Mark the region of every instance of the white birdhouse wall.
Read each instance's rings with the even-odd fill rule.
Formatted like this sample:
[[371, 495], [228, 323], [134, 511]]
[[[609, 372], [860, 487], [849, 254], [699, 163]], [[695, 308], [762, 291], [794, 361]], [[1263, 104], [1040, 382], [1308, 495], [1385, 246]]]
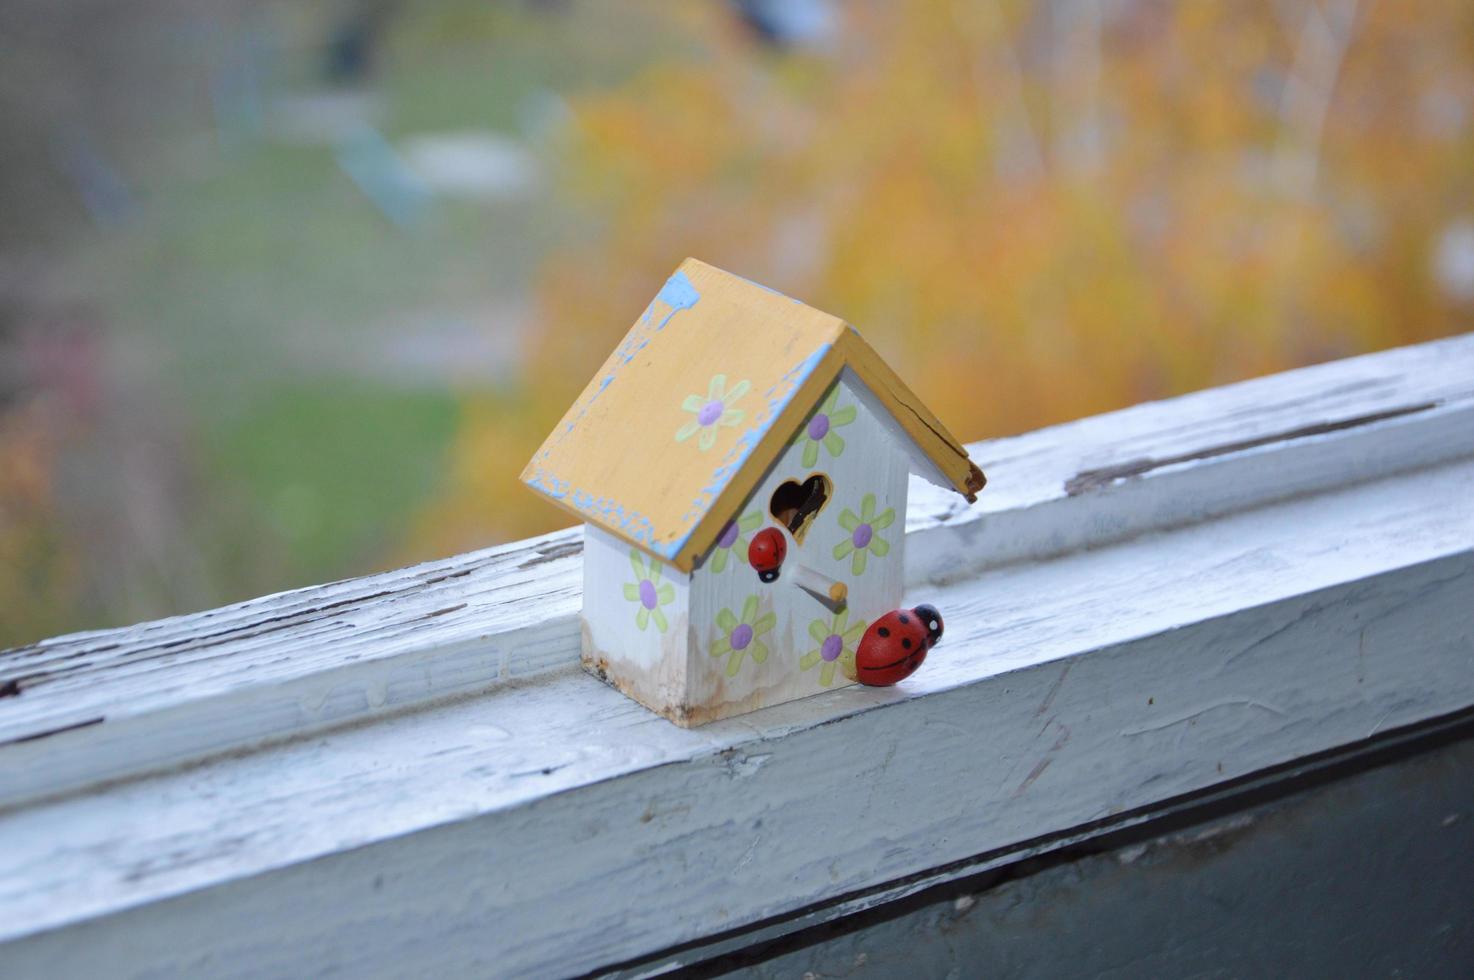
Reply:
[[[898, 428], [858, 380], [847, 372], [829, 390], [751, 497], [746, 501], [690, 582], [691, 639], [687, 686], [697, 722], [751, 710], [847, 684], [844, 667], [869, 622], [898, 605], [902, 595], [908, 454]], [[795, 535], [774, 514], [774, 496], [786, 482], [802, 488], [811, 481], [825, 481], [823, 505]], [[756, 532], [769, 527], [782, 529], [788, 550], [778, 580], [764, 583], [748, 561], [748, 546]], [[801, 567], [847, 586], [846, 606], [835, 612], [799, 585]]]
[[669, 715], [666, 707], [685, 702], [690, 580], [685, 574], [593, 525], [585, 525], [583, 623], [582, 651], [585, 666], [646, 705]]
[[[695, 725], [847, 685], [846, 668], [868, 623], [898, 605], [902, 596], [906, 499], [910, 445], [895, 422], [854, 375], [846, 370], [815, 407], [753, 494], [731, 518], [715, 546], [690, 577], [598, 528], [585, 526], [584, 665], [627, 694], [683, 725]], [[776, 580], [766, 583], [749, 563], [749, 543], [764, 528], [776, 528], [786, 541], [786, 555]], [[807, 576], [809, 582], [842, 582], [848, 591], [844, 605], [836, 610], [798, 584]], [[816, 485], [824, 491], [821, 505], [811, 492]], [[807, 520], [794, 521], [794, 502]]]

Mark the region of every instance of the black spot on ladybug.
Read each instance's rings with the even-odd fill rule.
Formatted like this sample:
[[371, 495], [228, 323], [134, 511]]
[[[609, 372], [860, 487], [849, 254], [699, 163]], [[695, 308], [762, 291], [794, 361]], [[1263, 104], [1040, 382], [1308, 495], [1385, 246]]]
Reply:
[[889, 628], [881, 627], [878, 631], [878, 635], [883, 638], [889, 637], [890, 633]]
[[903, 648], [909, 650], [912, 646], [912, 641], [908, 638], [904, 638], [902, 641]]
[[902, 613], [899, 617], [899, 622], [903, 625], [909, 624], [910, 621], [908, 616]]

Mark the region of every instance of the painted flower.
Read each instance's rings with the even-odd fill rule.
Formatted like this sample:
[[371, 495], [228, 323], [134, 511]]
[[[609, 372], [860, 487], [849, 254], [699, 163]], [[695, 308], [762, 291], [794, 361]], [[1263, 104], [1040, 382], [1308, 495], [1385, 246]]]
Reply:
[[879, 558], [889, 554], [889, 543], [876, 532], [891, 526], [895, 518], [894, 508], [889, 508], [879, 515], [875, 514], [876, 500], [874, 493], [867, 493], [862, 500], [861, 510], [859, 516], [846, 507], [839, 516], [839, 525], [850, 534], [833, 549], [833, 557], [838, 561], [852, 554], [851, 573], [857, 576], [863, 574], [867, 561], [867, 555], [872, 554]]
[[725, 672], [729, 678], [737, 674], [745, 658], [750, 656], [755, 663], [764, 663], [769, 653], [768, 647], [758, 638], [773, 629], [777, 620], [776, 614], [770, 611], [758, 618], [759, 599], [757, 595], [751, 595], [745, 600], [740, 619], [725, 607], [716, 615], [716, 627], [721, 635], [711, 644], [710, 653], [712, 657], [728, 657]]
[[701, 451], [709, 450], [716, 441], [718, 427], [733, 427], [741, 423], [745, 416], [745, 411], [731, 406], [744, 396], [750, 388], [750, 381], [741, 380], [727, 392], [725, 374], [716, 374], [711, 379], [707, 395], [690, 394], [686, 397], [681, 407], [696, 416], [678, 429], [675, 435], [676, 442], [682, 442], [699, 433], [698, 446]]
[[718, 538], [711, 559], [711, 570], [717, 574], [724, 570], [731, 555], [735, 568], [745, 564], [748, 544], [745, 534], [759, 528], [763, 521], [763, 514], [756, 510], [727, 523]]
[[637, 581], [623, 584], [624, 598], [639, 605], [635, 618], [636, 625], [643, 632], [652, 619], [660, 633], [664, 633], [668, 627], [668, 621], [660, 607], [670, 604], [675, 599], [675, 589], [671, 583], [661, 581], [661, 562], [651, 558], [647, 567], [643, 554], [632, 548], [629, 557]]
[[798, 441], [803, 444], [802, 466], [813, 467], [817, 463], [821, 444], [832, 457], [839, 457], [845, 448], [845, 442], [834, 429], [849, 424], [855, 420], [857, 413], [854, 404], [836, 408], [841, 388], [837, 383], [800, 433]]
[[828, 620], [822, 618], [812, 621], [808, 628], [809, 635], [819, 645], [803, 656], [799, 664], [801, 671], [807, 671], [820, 664], [819, 680], [822, 686], [829, 687], [833, 681], [836, 668], [846, 662], [853, 663], [856, 645], [863, 636], [867, 625], [863, 620], [850, 627], [848, 623], [848, 610], [841, 610]]

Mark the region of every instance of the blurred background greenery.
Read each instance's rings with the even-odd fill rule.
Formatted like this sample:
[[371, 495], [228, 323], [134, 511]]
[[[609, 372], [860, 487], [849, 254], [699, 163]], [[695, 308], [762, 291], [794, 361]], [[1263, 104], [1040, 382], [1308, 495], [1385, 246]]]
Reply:
[[0, 647], [64, 631], [131, 622], [504, 541], [567, 523], [515, 482], [520, 467], [679, 260], [694, 254], [854, 322], [961, 437], [996, 436], [1262, 373], [1458, 332], [1474, 304], [1474, 7], [1463, 0], [1289, 0], [1212, 4], [1125, 0], [691, 0], [684, 2], [365, 0], [318, 3], [4, 0], [0, 19]]

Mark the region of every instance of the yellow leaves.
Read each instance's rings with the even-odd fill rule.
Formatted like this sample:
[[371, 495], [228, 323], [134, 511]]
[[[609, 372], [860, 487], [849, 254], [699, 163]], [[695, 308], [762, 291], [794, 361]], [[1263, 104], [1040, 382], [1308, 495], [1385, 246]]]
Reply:
[[[1340, 64], [1320, 64], [1304, 53], [1306, 5], [1131, 5], [1080, 21], [1039, 4], [921, 0], [906, 4], [841, 5], [841, 32], [828, 53], [775, 53], [747, 44], [711, 4], [678, 15], [691, 55], [652, 65], [622, 85], [575, 102], [580, 137], [567, 191], [592, 215], [587, 235], [547, 263], [540, 293], [543, 314], [530, 385], [547, 396], [527, 406], [533, 432], [550, 427], [667, 273], [688, 253], [749, 276], [854, 322], [956, 432], [967, 439], [1013, 432], [1305, 362], [1447, 333], [1460, 327], [1460, 311], [1435, 293], [1428, 258], [1453, 209], [1467, 208], [1469, 161], [1474, 158], [1474, 57], [1457, 39], [1468, 36], [1469, 15], [1456, 0], [1422, 0], [1417, 17], [1374, 6], [1356, 23]], [[1322, 128], [1286, 100], [1323, 82], [1330, 86]], [[517, 466], [471, 438], [461, 449], [470, 469]], [[486, 426], [525, 424], [488, 415]], [[1308, 191], [1285, 174], [1311, 175]]]
[[584, 139], [577, 156], [580, 176], [613, 200], [647, 204], [651, 193], [680, 191], [703, 186], [741, 150], [735, 106], [713, 78], [687, 64], [656, 65], [631, 82], [626, 96], [594, 98], [579, 108], [579, 125]]

